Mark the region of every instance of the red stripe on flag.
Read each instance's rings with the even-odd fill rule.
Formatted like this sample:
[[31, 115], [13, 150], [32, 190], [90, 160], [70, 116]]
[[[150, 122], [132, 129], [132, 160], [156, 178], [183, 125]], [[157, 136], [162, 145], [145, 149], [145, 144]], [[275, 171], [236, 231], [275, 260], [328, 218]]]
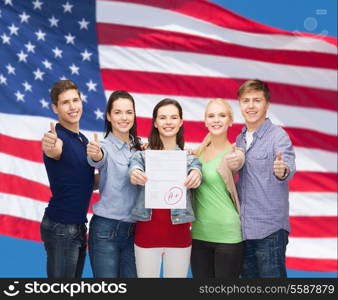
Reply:
[[332, 272], [337, 272], [338, 270], [338, 261], [335, 259], [322, 259], [306, 258], [290, 257], [286, 257], [286, 265], [287, 269], [301, 270], [305, 271]]
[[[104, 87], [107, 90], [112, 90], [123, 89], [133, 93], [157, 94], [194, 97], [207, 98], [218, 98], [237, 99], [237, 91], [240, 86], [246, 79], [225, 78], [201, 76], [179, 75], [151, 72], [121, 70], [101, 69], [101, 74]], [[272, 97], [271, 102], [293, 106], [299, 106], [320, 109], [337, 110], [337, 91], [299, 86], [272, 82], [268, 82]]]
[[[5, 193], [13, 195], [16, 195], [29, 198], [40, 201], [46, 202], [50, 201], [51, 193], [49, 186], [17, 176], [9, 174], [1, 173], [0, 171], [0, 193]], [[93, 204], [99, 201], [100, 196], [98, 192], [94, 192], [92, 195], [89, 209], [88, 213], [92, 213], [92, 204]]]
[[45, 202], [48, 202], [51, 196], [51, 193], [49, 187], [43, 184], [20, 177], [13, 175], [2, 173], [0, 173], [0, 192], [15, 195], [26, 197]]
[[28, 220], [12, 216], [6, 215], [0, 215], [0, 234], [17, 238], [36, 241], [41, 241], [40, 232], [40, 222]]
[[41, 141], [37, 141], [14, 138], [10, 136], [6, 135], [0, 134], [0, 152], [6, 153], [15, 156], [25, 159], [37, 162], [42, 162], [43, 153], [42, 152]]
[[312, 238], [310, 237], [319, 238], [330, 238], [334, 237], [337, 238], [337, 217], [321, 216], [290, 216], [290, 224], [291, 228], [290, 237], [297, 237]]
[[138, 47], [148, 49], [155, 49], [179, 51], [238, 58], [268, 62], [282, 64], [311, 67], [317, 67], [337, 70], [337, 56], [333, 54], [278, 49], [263, 49], [243, 46], [230, 43], [227, 43], [210, 38], [206, 38], [183, 33], [154, 29], [143, 28], [116, 24], [97, 23], [98, 41], [100, 45], [114, 45], [130, 47]]
[[304, 172], [306, 171], [301, 172], [297, 171], [291, 181], [289, 181], [289, 185], [290, 191], [305, 192], [324, 192], [322, 193], [328, 192], [337, 193], [337, 185], [338, 177], [337, 173], [319, 172]]

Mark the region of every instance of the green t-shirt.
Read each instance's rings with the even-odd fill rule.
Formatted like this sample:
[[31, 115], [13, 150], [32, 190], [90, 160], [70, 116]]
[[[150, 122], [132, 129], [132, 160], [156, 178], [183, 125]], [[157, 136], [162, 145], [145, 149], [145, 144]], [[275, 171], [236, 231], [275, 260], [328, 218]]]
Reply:
[[196, 219], [192, 225], [192, 238], [195, 239], [211, 242], [222, 243], [238, 243], [242, 241], [240, 217], [235, 208], [225, 184], [221, 176], [216, 170], [225, 152], [224, 150], [214, 158], [208, 162], [204, 162], [201, 155], [199, 158], [202, 164], [202, 184], [194, 192], [194, 201], [193, 206]]

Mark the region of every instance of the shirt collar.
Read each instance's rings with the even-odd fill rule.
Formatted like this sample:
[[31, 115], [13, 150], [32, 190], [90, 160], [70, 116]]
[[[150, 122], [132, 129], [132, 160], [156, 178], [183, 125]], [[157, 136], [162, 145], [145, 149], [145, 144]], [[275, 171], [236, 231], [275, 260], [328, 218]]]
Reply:
[[[124, 147], [126, 147], [124, 146], [129, 144], [119, 139], [115, 136], [111, 133], [113, 132], [109, 132], [108, 137], [107, 135], [107, 139], [111, 142], [120, 150]], [[130, 141], [129, 145], [132, 145], [133, 141], [132, 137], [131, 139], [131, 143]]]
[[[272, 124], [271, 120], [268, 118], [266, 118], [264, 122], [255, 132], [260, 139]], [[244, 136], [247, 130], [247, 126], [244, 126], [242, 129], [241, 134]]]
[[57, 127], [58, 129], [63, 131], [68, 134], [78, 138], [81, 134], [80, 132], [78, 133], [72, 131], [66, 128], [59, 123], [57, 123], [56, 125], [56, 129]]

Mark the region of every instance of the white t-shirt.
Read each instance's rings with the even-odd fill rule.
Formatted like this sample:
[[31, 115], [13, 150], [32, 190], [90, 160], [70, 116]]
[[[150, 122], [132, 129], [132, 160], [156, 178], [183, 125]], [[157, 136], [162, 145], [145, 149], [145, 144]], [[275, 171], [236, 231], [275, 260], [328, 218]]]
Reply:
[[250, 132], [247, 129], [246, 134], [246, 150], [248, 150], [250, 148], [251, 144], [252, 144], [254, 131]]

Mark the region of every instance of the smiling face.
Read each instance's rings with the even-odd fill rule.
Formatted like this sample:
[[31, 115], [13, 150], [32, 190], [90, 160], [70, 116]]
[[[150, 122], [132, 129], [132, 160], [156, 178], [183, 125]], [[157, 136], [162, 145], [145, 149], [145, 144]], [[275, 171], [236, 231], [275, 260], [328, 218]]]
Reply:
[[183, 121], [180, 117], [178, 109], [175, 105], [170, 104], [160, 107], [158, 110], [156, 119], [154, 123], [154, 127], [158, 129], [160, 137], [165, 137], [163, 138], [172, 137], [176, 137], [177, 134], [179, 130], [183, 123]]
[[133, 104], [131, 100], [126, 98], [117, 98], [113, 103], [110, 113], [107, 113], [107, 120], [111, 123], [112, 129], [112, 133], [116, 136], [128, 136], [130, 130], [134, 124], [135, 114]]
[[266, 99], [263, 91], [255, 90], [251, 90], [246, 92], [241, 95], [239, 99], [240, 109], [243, 116], [246, 124], [249, 130], [253, 131], [259, 128], [259, 126], [263, 124], [265, 120], [268, 108], [269, 108], [269, 104]]
[[52, 108], [54, 112], [58, 115], [60, 124], [66, 128], [71, 130], [78, 127], [81, 116], [83, 110], [82, 101], [78, 92], [76, 89], [68, 89], [58, 95], [57, 105], [52, 104]]
[[233, 120], [232, 116], [232, 112], [229, 110], [231, 109], [226, 106], [226, 104], [219, 101], [214, 101], [209, 103], [206, 109], [205, 116], [205, 124], [209, 131], [211, 135], [222, 135], [226, 134], [228, 127], [232, 125]]

